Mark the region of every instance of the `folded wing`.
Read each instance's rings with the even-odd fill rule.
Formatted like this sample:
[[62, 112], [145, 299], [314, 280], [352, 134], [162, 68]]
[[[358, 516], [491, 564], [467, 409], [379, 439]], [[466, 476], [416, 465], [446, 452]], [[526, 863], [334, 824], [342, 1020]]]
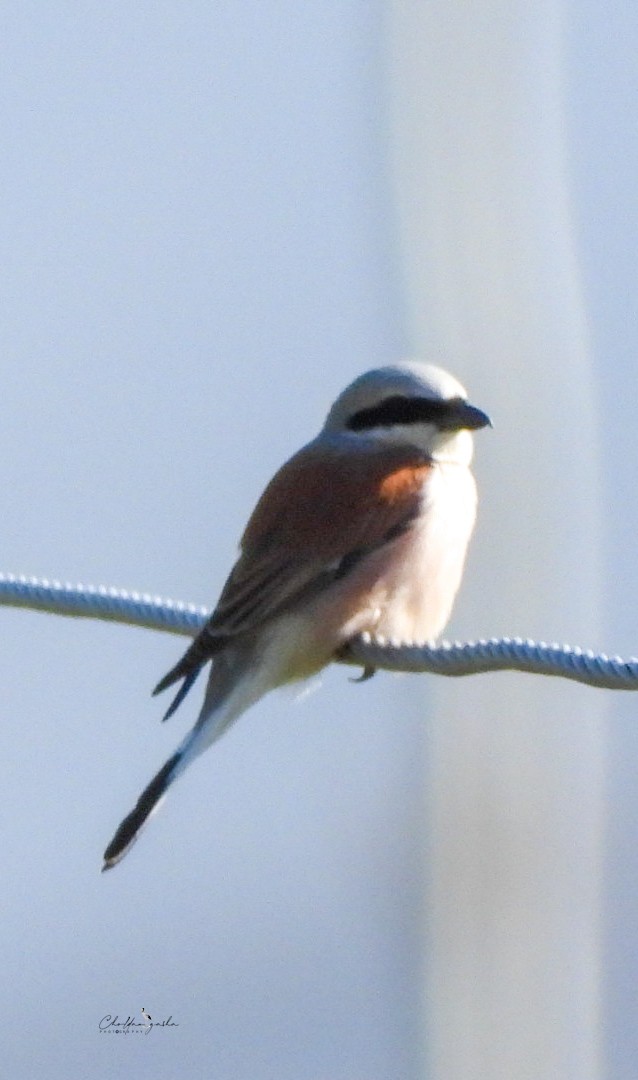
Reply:
[[158, 693], [183, 678], [184, 682], [166, 715], [171, 715], [192, 685], [201, 667], [231, 642], [258, 630], [264, 623], [301, 603], [349, 572], [365, 555], [386, 543], [409, 527], [421, 509], [431, 462], [414, 447], [385, 445], [342, 436], [329, 443], [324, 436], [320, 445], [312, 442], [287, 462], [272, 479], [258, 503], [242, 538], [240, 556], [225, 584], [216, 609], [177, 665], [161, 680], [153, 693]]

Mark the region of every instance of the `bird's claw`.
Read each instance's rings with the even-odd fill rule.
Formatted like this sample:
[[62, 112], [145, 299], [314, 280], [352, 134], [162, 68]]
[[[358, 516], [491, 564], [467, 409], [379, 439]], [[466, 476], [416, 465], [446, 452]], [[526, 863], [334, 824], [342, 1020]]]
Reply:
[[350, 682], [355, 683], [362, 683], [367, 681], [370, 679], [376, 674], [377, 670], [374, 666], [368, 665], [364, 665], [362, 672], [359, 676], [349, 679]]

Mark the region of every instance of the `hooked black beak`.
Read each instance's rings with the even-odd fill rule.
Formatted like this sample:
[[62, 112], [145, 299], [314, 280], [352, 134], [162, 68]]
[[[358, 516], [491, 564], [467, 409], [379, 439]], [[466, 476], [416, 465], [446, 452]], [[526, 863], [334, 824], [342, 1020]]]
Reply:
[[444, 421], [440, 426], [447, 430], [478, 430], [485, 427], [492, 427], [491, 419], [486, 413], [462, 399], [450, 402]]
[[477, 430], [486, 427], [493, 427], [490, 417], [487, 414], [478, 408], [466, 403], [462, 411], [463, 417], [463, 422], [462, 427], [471, 430]]

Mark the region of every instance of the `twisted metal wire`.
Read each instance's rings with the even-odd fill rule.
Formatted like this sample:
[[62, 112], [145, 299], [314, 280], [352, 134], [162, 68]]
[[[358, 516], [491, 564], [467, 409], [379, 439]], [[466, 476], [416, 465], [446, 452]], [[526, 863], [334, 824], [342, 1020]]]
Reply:
[[[520, 638], [495, 638], [473, 642], [407, 644], [374, 639], [369, 635], [362, 635], [344, 647], [337, 659], [341, 662], [363, 666], [365, 674], [378, 668], [394, 671], [460, 676], [500, 670], [511, 670], [562, 677], [596, 687], [611, 689], [638, 690], [638, 658], [625, 660], [566, 645], [540, 643]], [[111, 587], [75, 585], [44, 579], [0, 573], [0, 605], [20, 607], [63, 615], [114, 621], [182, 635], [195, 636], [211, 612], [204, 607]]]
[[425, 672], [457, 677], [494, 671], [511, 670], [564, 678], [595, 687], [620, 690], [638, 690], [638, 657], [625, 660], [617, 656], [610, 657], [564, 644], [537, 642], [530, 639], [514, 638], [494, 638], [465, 642], [447, 642], [418, 644], [389, 642], [372, 638], [366, 634], [348, 644], [343, 660], [361, 663], [369, 671], [379, 668], [394, 671], [421, 673]]
[[119, 622], [194, 637], [211, 613], [207, 608], [113, 587], [74, 585], [53, 580], [0, 573], [0, 605], [26, 608], [75, 617], [82, 617]]

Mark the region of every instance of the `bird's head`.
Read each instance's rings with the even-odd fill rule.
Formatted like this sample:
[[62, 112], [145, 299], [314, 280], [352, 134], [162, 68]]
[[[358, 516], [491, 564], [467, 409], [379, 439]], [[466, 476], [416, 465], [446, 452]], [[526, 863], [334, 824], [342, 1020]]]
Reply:
[[328, 435], [347, 432], [365, 438], [416, 446], [435, 461], [466, 465], [470, 463], [473, 451], [472, 431], [492, 424], [489, 418], [483, 411], [468, 403], [466, 390], [450, 373], [434, 365], [415, 361], [404, 361], [394, 365], [372, 370], [358, 377], [341, 393], [330, 410], [323, 429]]

